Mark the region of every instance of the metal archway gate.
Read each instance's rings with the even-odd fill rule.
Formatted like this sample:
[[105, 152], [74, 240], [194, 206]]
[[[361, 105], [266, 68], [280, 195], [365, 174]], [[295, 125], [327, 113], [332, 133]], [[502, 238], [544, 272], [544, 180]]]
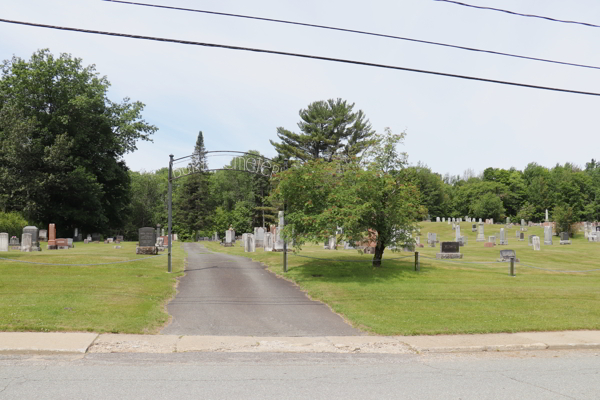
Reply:
[[[174, 159], [174, 155], [169, 155], [168, 186], [168, 273], [172, 272], [172, 209], [172, 184], [174, 180], [196, 173], [220, 171], [236, 171], [263, 175], [271, 177], [281, 171], [287, 169], [288, 160], [284, 160], [283, 165], [268, 158], [260, 155], [244, 152], [224, 150], [219, 150], [215, 151], [209, 151], [202, 153], [202, 157], [209, 157], [215, 155], [233, 157], [233, 165], [227, 168], [207, 169], [199, 168], [190, 162], [184, 167], [173, 169], [173, 166], [178, 162], [182, 163], [186, 160], [190, 160], [197, 154], [194, 154]], [[283, 256], [284, 272], [287, 272], [287, 241], [283, 240]], [[284, 201], [284, 219], [285, 217], [285, 199]]]

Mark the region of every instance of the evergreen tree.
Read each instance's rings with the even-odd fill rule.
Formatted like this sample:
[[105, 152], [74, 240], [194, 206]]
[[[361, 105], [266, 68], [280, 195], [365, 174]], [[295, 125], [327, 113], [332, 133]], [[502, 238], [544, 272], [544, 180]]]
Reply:
[[299, 111], [301, 120], [298, 124], [301, 133], [294, 133], [282, 127], [277, 128], [277, 134], [282, 143], [270, 141], [282, 158], [301, 160], [303, 162], [320, 158], [330, 161], [336, 156], [349, 157], [359, 155], [374, 143], [372, 137], [375, 132], [362, 110], [353, 113], [354, 104], [349, 104], [345, 101], [338, 98], [337, 100], [318, 101], [311, 103], [307, 108]]
[[210, 193], [210, 174], [207, 172], [206, 151], [204, 144], [203, 134], [201, 130], [198, 135], [194, 151], [189, 166], [189, 170], [195, 172], [187, 177], [182, 178], [183, 182], [177, 191], [177, 195], [174, 200], [174, 215], [179, 234], [185, 239], [190, 238], [194, 241], [199, 231], [208, 231], [211, 223], [212, 205]]

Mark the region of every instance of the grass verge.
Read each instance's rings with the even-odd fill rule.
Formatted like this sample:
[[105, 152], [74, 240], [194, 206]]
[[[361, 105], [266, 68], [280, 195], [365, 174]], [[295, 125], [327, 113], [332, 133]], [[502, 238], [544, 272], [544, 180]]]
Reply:
[[[124, 242], [121, 249], [115, 249], [112, 244], [91, 244], [77, 243], [75, 248], [67, 250], [56, 250], [27, 253], [12, 251], [0, 253], [0, 277], [0, 331], [83, 331], [125, 333], [156, 333], [169, 318], [165, 308], [166, 302], [174, 295], [176, 278], [183, 274], [185, 253], [179, 242], [173, 242], [173, 274], [167, 274], [167, 254], [154, 258], [135, 254], [135, 242]], [[121, 263], [116, 262], [143, 258], [143, 260]], [[106, 264], [102, 265], [80, 265], [76, 264]]]
[[[295, 282], [312, 297], [328, 304], [357, 327], [374, 334], [393, 335], [446, 334], [600, 329], [600, 270], [592, 271], [600, 268], [600, 243], [588, 243], [580, 233], [569, 245], [559, 245], [559, 238], [555, 236], [553, 245], [543, 246], [543, 227], [530, 227], [526, 235], [534, 234], [541, 237], [541, 251], [534, 251], [527, 241], [517, 241], [514, 228], [506, 230], [509, 245], [485, 248], [481, 242], [476, 242], [476, 232], [471, 232], [471, 224], [462, 222], [462, 235], [468, 236], [468, 244], [459, 250], [465, 255], [461, 262], [434, 260], [440, 246], [419, 248], [421, 272], [414, 272], [414, 253], [385, 251], [383, 268], [373, 269], [370, 264], [371, 255], [359, 255], [356, 250], [323, 250], [322, 246], [312, 245], [306, 246], [296, 255], [289, 254], [288, 274], [282, 273], [283, 253], [268, 253], [260, 249], [253, 253], [245, 253], [240, 246], [227, 248], [211, 242], [204, 243], [209, 249], [248, 257], [268, 265], [270, 270]], [[426, 241], [427, 232], [435, 232], [441, 241], [452, 241], [455, 233], [447, 223], [421, 223], [422, 241]], [[509, 263], [496, 263], [501, 249], [513, 249], [520, 260], [516, 265], [517, 277], [508, 276]], [[498, 235], [502, 225], [485, 225], [485, 236]], [[391, 259], [404, 256], [409, 257], [396, 260]]]

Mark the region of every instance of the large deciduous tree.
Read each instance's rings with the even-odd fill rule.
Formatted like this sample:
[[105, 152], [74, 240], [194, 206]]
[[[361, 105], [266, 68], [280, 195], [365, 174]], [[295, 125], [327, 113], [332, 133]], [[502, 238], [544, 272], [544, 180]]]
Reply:
[[375, 132], [362, 110], [353, 113], [354, 105], [338, 98], [337, 100], [317, 101], [310, 104], [299, 112], [301, 120], [298, 124], [301, 133], [295, 133], [282, 127], [277, 128], [277, 134], [282, 143], [270, 141], [277, 151], [283, 158], [294, 159], [304, 162], [320, 158], [330, 161], [337, 156], [351, 157], [358, 155], [368, 148], [373, 142], [372, 138]]
[[320, 159], [310, 161], [281, 173], [276, 193], [284, 199], [287, 205], [286, 224], [286, 235], [295, 235], [298, 247], [306, 240], [320, 241], [336, 233], [336, 226], [344, 227], [340, 239], [361, 243], [368, 240], [376, 241], [373, 266], [380, 267], [385, 248], [391, 246], [404, 246], [414, 244], [412, 236], [416, 229], [417, 220], [424, 215], [424, 209], [420, 204], [418, 188], [406, 177], [410, 175], [398, 168], [405, 163], [404, 154], [401, 156], [395, 152], [394, 146], [402, 141], [403, 135], [392, 135], [389, 131], [385, 137], [380, 137], [375, 151], [370, 153], [371, 157], [361, 163], [354, 161], [333, 159], [331, 163]]
[[120, 104], [107, 99], [109, 81], [96, 72], [94, 65], [83, 66], [82, 60], [65, 53], [55, 58], [48, 50], [39, 50], [27, 61], [17, 57], [4, 61], [1, 67], [0, 90], [0, 184], [0, 196], [4, 209], [20, 211], [30, 220], [44, 224], [56, 222], [59, 233], [78, 227], [86, 231], [117, 229], [123, 226], [128, 206], [130, 181], [123, 155], [136, 149], [137, 140], [148, 140], [157, 128], [145, 122], [141, 116], [144, 105], [126, 98]]

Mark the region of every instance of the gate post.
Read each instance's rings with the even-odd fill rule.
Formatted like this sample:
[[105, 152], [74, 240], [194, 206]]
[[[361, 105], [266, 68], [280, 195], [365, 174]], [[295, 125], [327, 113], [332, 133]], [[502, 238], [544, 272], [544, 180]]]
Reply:
[[171, 258], [172, 240], [172, 175], [173, 159], [174, 155], [171, 154], [169, 162], [168, 181], [168, 273], [172, 273], [172, 262]]

